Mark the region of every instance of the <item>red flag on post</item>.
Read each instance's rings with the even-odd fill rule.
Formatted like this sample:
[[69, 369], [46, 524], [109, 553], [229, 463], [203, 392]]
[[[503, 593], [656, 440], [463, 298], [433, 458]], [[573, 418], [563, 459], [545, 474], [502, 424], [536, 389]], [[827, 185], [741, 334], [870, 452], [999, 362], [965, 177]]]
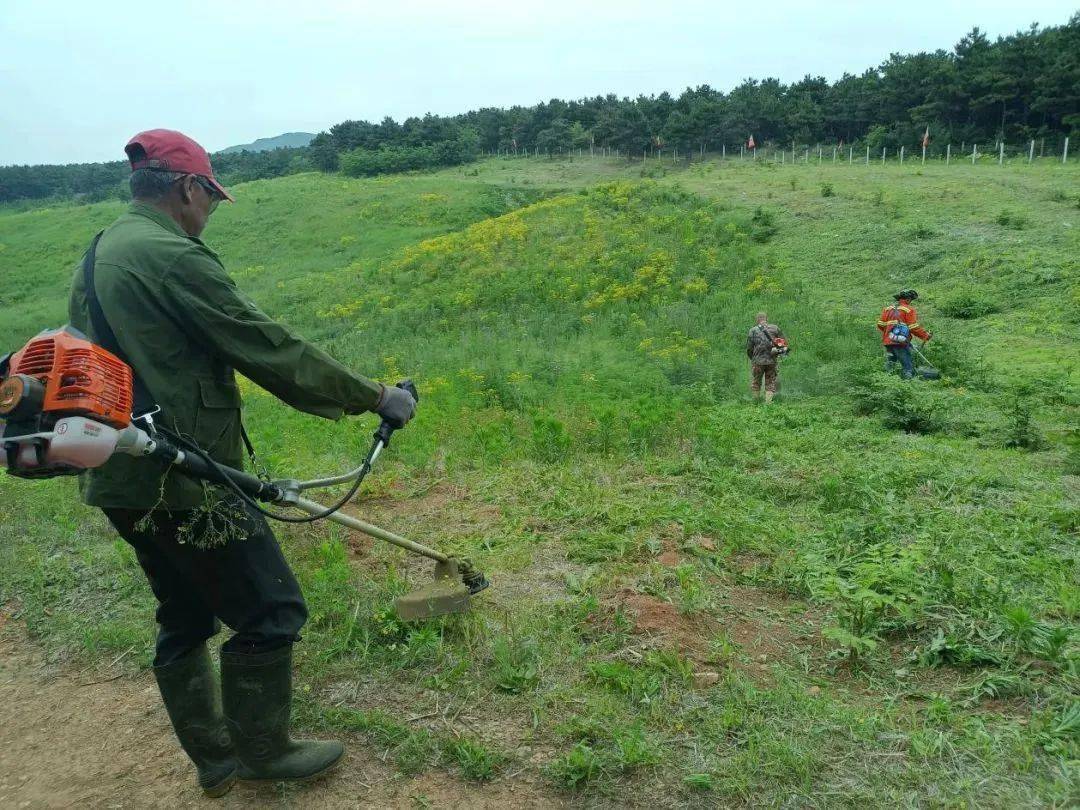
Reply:
[[756, 144], [753, 136], [751, 133], [747, 144], [747, 148], [752, 149], [756, 149]]
[[921, 145], [924, 149], [928, 147], [930, 142], [929, 127], [927, 126], [922, 139]]

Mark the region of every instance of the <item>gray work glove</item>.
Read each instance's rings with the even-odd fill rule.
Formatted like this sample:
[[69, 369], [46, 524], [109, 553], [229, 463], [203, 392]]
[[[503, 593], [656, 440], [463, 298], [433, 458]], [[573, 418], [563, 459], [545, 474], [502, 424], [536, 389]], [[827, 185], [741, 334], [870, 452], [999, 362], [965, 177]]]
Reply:
[[381, 397], [375, 411], [380, 416], [395, 430], [404, 427], [413, 416], [416, 408], [416, 400], [411, 393], [403, 388], [384, 385]]

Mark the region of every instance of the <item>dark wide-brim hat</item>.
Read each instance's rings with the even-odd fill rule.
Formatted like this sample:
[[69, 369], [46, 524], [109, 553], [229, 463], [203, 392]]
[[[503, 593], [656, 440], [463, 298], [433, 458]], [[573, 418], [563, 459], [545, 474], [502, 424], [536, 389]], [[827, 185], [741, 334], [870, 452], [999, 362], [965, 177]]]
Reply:
[[912, 289], [898, 291], [894, 296], [894, 300], [903, 300], [912, 301], [918, 299], [918, 293]]

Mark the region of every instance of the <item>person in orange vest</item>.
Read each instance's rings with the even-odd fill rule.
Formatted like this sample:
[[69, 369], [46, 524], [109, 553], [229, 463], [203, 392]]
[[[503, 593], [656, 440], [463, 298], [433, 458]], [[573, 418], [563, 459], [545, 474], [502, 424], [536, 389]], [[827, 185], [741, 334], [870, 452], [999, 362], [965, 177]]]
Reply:
[[886, 351], [886, 371], [892, 371], [898, 363], [901, 368], [902, 379], [911, 379], [914, 375], [914, 370], [911, 349], [911, 340], [917, 337], [925, 343], [931, 339], [931, 334], [919, 324], [917, 314], [911, 303], [919, 297], [915, 290], [907, 289], [894, 294], [895, 304], [884, 307], [876, 327], [882, 332], [882, 342]]

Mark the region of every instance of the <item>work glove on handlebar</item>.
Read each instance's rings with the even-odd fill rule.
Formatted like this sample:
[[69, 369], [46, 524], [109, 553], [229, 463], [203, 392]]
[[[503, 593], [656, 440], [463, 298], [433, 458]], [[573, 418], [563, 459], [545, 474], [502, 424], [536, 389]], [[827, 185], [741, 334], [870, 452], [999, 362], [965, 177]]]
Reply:
[[395, 430], [404, 427], [413, 416], [416, 408], [416, 400], [410, 392], [400, 387], [384, 385], [381, 397], [375, 411], [386, 422]]

